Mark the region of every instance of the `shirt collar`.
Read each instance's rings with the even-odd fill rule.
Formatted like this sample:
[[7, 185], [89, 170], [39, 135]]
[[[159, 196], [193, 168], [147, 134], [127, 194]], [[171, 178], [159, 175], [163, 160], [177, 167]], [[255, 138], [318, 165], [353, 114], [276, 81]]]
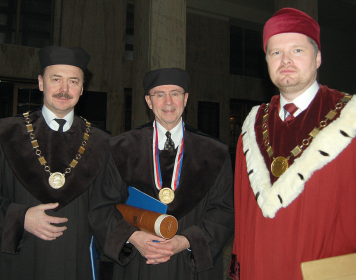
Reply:
[[[175, 145], [175, 149], [180, 145], [183, 135], [182, 121], [182, 117], [180, 121], [173, 129], [170, 130], [171, 136], [172, 139]], [[164, 145], [166, 141], [167, 138], [165, 134], [167, 131], [160, 123], [156, 121], [157, 125], [158, 139], [158, 146], [159, 150], [163, 150], [164, 149]]]
[[298, 116], [298, 115], [306, 109], [307, 109], [310, 104], [319, 90], [319, 86], [316, 80], [306, 91], [296, 98], [291, 102], [286, 101], [283, 97], [281, 93], [280, 96], [280, 106], [279, 115], [282, 120], [284, 120], [285, 113], [283, 107], [285, 104], [292, 103], [297, 106], [298, 110], [294, 113], [294, 117]]
[[[53, 130], [58, 131], [59, 127], [59, 124], [53, 119], [58, 119], [58, 117], [50, 110], [44, 105], [43, 104], [42, 110], [42, 114], [48, 126]], [[63, 118], [61, 118], [66, 120], [65, 126], [64, 124], [63, 128], [63, 132], [65, 132], [70, 129], [74, 119], [74, 110], [73, 110], [70, 112]]]

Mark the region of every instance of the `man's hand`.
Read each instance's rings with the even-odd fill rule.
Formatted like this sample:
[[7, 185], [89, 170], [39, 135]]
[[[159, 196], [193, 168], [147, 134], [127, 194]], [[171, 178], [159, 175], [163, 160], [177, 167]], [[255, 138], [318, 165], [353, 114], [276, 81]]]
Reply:
[[147, 264], [157, 264], [167, 262], [171, 256], [190, 247], [189, 241], [184, 236], [178, 235], [168, 240], [161, 238], [155, 236], [141, 231], [136, 231], [130, 238], [128, 241], [133, 244], [143, 257], [147, 258]]
[[141, 231], [135, 231], [130, 237], [128, 241], [132, 244], [133, 244], [143, 257], [147, 258], [147, 255], [160, 255], [158, 256], [163, 257], [165, 256], [160, 254], [160, 250], [158, 250], [154, 247], [151, 246], [152, 243], [156, 243], [152, 241], [154, 240], [159, 242], [163, 242], [166, 240], [164, 239], [151, 234]]
[[49, 241], [53, 240], [62, 235], [63, 231], [68, 228], [64, 226], [58, 227], [51, 224], [58, 224], [67, 222], [69, 220], [66, 218], [62, 218], [50, 216], [45, 213], [45, 210], [55, 209], [58, 205], [58, 203], [51, 203], [47, 204], [41, 204], [37, 206], [29, 208], [26, 213], [25, 218], [25, 223], [24, 227], [27, 231], [44, 240]]
[[[149, 254], [146, 257], [148, 261], [145, 263], [150, 264], [157, 264], [165, 262], [169, 260], [171, 256], [180, 252], [190, 247], [190, 244], [186, 237], [181, 235], [177, 235], [170, 239], [166, 240], [166, 239], [162, 242], [156, 243], [158, 242], [148, 242], [148, 245], [153, 247], [160, 251], [161, 255]], [[160, 256], [162, 255], [163, 257]]]

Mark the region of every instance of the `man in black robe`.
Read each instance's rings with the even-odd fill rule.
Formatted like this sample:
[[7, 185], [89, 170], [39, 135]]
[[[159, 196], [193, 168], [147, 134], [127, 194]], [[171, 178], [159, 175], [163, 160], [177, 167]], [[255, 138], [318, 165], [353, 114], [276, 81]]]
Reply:
[[44, 93], [44, 105], [42, 110], [0, 120], [0, 240], [1, 244], [0, 263], [0, 279], [22, 280], [31, 279], [46, 280], [92, 279], [89, 247], [92, 234], [89, 225], [87, 215], [89, 208], [89, 202], [94, 186], [100, 182], [103, 168], [106, 163], [109, 150], [109, 135], [91, 126], [89, 122], [74, 115], [74, 108], [83, 92], [84, 72], [90, 57], [82, 48], [70, 48], [51, 46], [40, 49], [39, 54], [42, 71], [38, 78], [40, 90]]
[[[144, 78], [145, 100], [155, 116], [155, 121], [129, 132], [124, 133], [111, 140], [111, 150], [114, 163], [108, 165], [107, 180], [101, 189], [95, 189], [93, 210], [88, 215], [96, 239], [101, 260], [115, 262], [112, 279], [144, 279], [148, 280], [171, 279], [222, 279], [223, 273], [222, 251], [233, 232], [233, 203], [232, 174], [230, 156], [226, 145], [185, 125], [182, 120], [182, 115], [188, 99], [189, 76], [186, 71], [176, 68], [156, 70], [148, 73]], [[128, 186], [133, 187], [156, 199], [160, 199], [160, 191], [163, 189], [175, 195], [173, 201], [168, 201], [161, 198], [168, 206], [167, 214], [172, 215], [178, 220], [178, 230], [176, 236], [168, 240], [140, 231], [124, 220], [120, 212], [115, 208], [115, 204], [125, 203], [128, 197]]]

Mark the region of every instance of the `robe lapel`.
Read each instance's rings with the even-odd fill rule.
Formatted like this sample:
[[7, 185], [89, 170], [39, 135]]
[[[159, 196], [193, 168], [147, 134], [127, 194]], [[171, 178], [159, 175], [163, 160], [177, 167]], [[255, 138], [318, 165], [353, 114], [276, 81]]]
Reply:
[[[66, 183], [61, 189], [52, 189], [48, 183], [49, 173], [44, 171], [44, 167], [40, 164], [30, 141], [29, 134], [26, 129], [24, 117], [14, 117], [8, 119], [2, 120], [0, 126], [0, 142], [7, 160], [16, 177], [27, 190], [42, 203], [48, 203], [59, 202], [59, 206], [55, 209], [57, 211], [69, 203], [84, 192], [92, 183], [95, 179], [103, 163], [104, 159], [107, 154], [109, 145], [109, 135], [95, 128], [91, 128], [89, 139], [85, 148], [85, 152], [75, 168], [71, 169], [71, 173], [65, 175]], [[37, 111], [31, 114], [31, 122], [33, 125], [35, 137], [38, 141], [40, 147], [41, 153], [47, 161], [47, 165], [51, 168], [51, 172], [59, 172], [63, 173], [78, 152], [86, 126], [78, 117], [74, 118], [73, 124], [70, 130], [64, 134], [59, 132], [53, 131], [47, 126], [42, 116], [41, 111]]]
[[[175, 193], [175, 198], [173, 202], [168, 205], [167, 214], [175, 216], [178, 220], [192, 210], [203, 198], [214, 184], [225, 160], [228, 155], [228, 152], [225, 145], [209, 137], [197, 134], [190, 128], [186, 126], [182, 171], [179, 186]], [[143, 127], [120, 135], [114, 138], [111, 143], [111, 148], [116, 165], [121, 176], [128, 186], [134, 187], [158, 200], [158, 190], [155, 185], [154, 179], [153, 160], [153, 131], [152, 122]]]

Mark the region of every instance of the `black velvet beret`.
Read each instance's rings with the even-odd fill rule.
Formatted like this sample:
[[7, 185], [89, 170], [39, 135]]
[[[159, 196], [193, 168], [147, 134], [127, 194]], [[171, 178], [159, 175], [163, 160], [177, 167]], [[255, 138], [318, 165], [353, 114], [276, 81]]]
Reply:
[[77, 47], [70, 48], [66, 47], [56, 46], [48, 46], [39, 50], [38, 52], [41, 68], [42, 69], [48, 66], [62, 64], [75, 66], [85, 71], [90, 58], [89, 54], [86, 53], [84, 49]]
[[150, 90], [156, 86], [167, 85], [176, 85], [182, 87], [187, 93], [189, 87], [190, 79], [188, 74], [185, 70], [178, 68], [163, 68], [148, 72], [145, 76], [143, 81], [143, 85], [145, 93], [145, 95], [148, 95]]

